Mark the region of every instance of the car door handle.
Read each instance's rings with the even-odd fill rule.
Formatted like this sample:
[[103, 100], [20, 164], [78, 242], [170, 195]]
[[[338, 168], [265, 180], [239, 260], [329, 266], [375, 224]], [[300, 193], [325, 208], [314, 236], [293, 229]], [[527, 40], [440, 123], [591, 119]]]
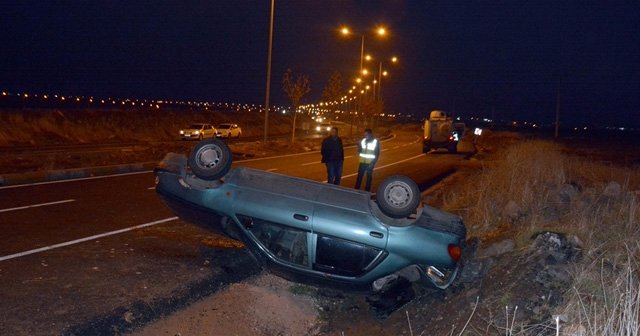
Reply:
[[374, 237], [375, 238], [379, 238], [381, 239], [385, 236], [382, 233], [374, 231], [369, 232], [370, 236]]
[[305, 215], [299, 214], [295, 214], [293, 215], [294, 219], [296, 219], [302, 221], [308, 221], [309, 217]]

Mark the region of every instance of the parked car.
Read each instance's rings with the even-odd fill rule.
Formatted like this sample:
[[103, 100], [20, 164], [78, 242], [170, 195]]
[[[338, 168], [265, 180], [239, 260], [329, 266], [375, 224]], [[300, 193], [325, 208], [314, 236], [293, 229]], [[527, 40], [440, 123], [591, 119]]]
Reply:
[[216, 130], [211, 124], [203, 123], [194, 123], [188, 127], [179, 131], [180, 136], [182, 140], [193, 139], [202, 140], [206, 138], [214, 138], [216, 135]]
[[238, 138], [242, 136], [242, 131], [240, 127], [236, 124], [224, 123], [225, 124], [221, 124], [216, 127], [217, 133], [216, 131], [216, 136], [219, 137], [229, 138], [234, 137]]
[[447, 288], [456, 277], [461, 263], [461, 247], [466, 237], [466, 229], [461, 218], [432, 207], [420, 204], [420, 192], [415, 182], [406, 176], [393, 176], [386, 179], [379, 185], [375, 198], [368, 192], [245, 167], [231, 168], [231, 153], [226, 144], [218, 139], [201, 141], [188, 156], [172, 153], [167, 154], [155, 170], [157, 193], [170, 209], [184, 220], [243, 242], [258, 262], [278, 275], [294, 281], [370, 293], [382, 293], [399, 281], [424, 283], [441, 289]]

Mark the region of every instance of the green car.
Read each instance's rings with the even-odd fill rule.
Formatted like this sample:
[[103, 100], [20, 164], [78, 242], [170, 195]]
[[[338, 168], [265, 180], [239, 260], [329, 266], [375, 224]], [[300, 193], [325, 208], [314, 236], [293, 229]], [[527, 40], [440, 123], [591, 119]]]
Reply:
[[276, 274], [293, 281], [340, 288], [346, 290], [381, 293], [400, 281], [419, 282], [442, 289], [447, 288], [455, 278], [461, 261], [461, 249], [467, 232], [461, 218], [426, 205], [420, 205], [420, 192], [415, 182], [404, 176], [392, 176], [380, 184], [375, 198], [372, 193], [285, 175], [242, 167], [231, 169], [231, 153], [226, 144], [218, 139], [201, 141], [188, 156], [169, 153], [155, 170], [157, 192], [164, 202], [180, 217], [186, 221], [243, 242], [259, 263]]

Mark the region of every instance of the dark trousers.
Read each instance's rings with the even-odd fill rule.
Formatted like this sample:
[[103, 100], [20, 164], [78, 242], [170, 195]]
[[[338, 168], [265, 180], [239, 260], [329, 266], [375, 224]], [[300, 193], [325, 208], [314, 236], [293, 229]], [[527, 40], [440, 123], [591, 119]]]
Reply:
[[366, 172], [367, 178], [367, 180], [365, 186], [365, 190], [370, 192], [372, 181], [373, 166], [367, 163], [360, 163], [358, 169], [358, 173], [355, 186], [355, 189], [360, 189], [361, 184], [363, 176]]
[[326, 162], [325, 164], [327, 168], [328, 179], [328, 183], [338, 185], [340, 185], [343, 167], [343, 161], [342, 160], [338, 161]]

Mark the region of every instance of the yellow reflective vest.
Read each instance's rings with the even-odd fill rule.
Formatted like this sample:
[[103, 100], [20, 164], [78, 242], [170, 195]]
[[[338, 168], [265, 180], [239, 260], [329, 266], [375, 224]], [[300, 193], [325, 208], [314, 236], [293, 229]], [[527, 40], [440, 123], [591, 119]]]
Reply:
[[360, 147], [359, 162], [368, 164], [376, 159], [376, 151], [378, 144], [378, 140], [374, 138], [371, 142], [367, 142], [366, 138], [361, 140]]

